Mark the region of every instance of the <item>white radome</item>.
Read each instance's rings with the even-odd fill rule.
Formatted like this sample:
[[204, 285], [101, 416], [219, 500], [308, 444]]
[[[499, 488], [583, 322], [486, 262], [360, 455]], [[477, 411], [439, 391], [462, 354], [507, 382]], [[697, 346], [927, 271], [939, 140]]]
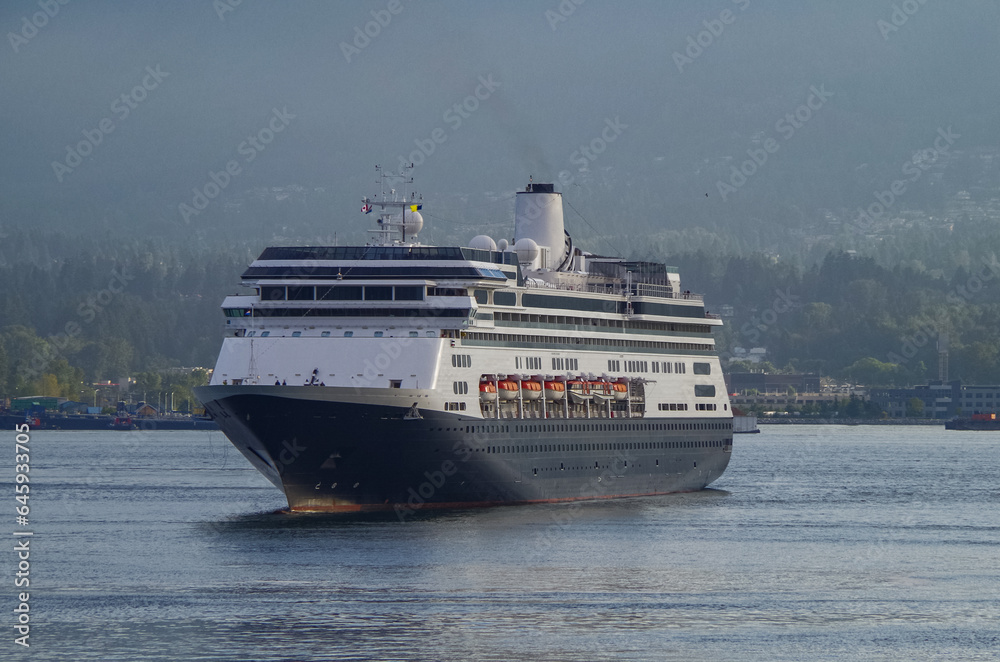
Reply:
[[504, 252], [509, 248], [509, 244], [507, 240], [502, 238], [497, 243], [497, 250]]
[[408, 237], [412, 237], [417, 235], [423, 227], [424, 222], [422, 216], [419, 212], [411, 212], [405, 215], [404, 226], [403, 228]]
[[493, 239], [486, 235], [478, 235], [469, 242], [469, 247], [474, 249], [496, 251], [497, 249], [497, 245]]
[[518, 240], [514, 246], [514, 250], [517, 254], [519, 263], [523, 265], [533, 263], [537, 258], [539, 254], [539, 248], [537, 243], [531, 238], [524, 237]]

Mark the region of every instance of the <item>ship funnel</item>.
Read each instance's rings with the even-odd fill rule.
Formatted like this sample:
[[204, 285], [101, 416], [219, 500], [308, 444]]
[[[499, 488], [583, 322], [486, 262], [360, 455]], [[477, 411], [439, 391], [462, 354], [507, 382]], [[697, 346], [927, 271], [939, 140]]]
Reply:
[[524, 191], [516, 193], [514, 245], [518, 245], [522, 239], [531, 239], [539, 248], [538, 261], [534, 263], [534, 268], [557, 269], [565, 260], [567, 249], [567, 242], [564, 226], [563, 209], [561, 193], [554, 192], [554, 184], [530, 183]]

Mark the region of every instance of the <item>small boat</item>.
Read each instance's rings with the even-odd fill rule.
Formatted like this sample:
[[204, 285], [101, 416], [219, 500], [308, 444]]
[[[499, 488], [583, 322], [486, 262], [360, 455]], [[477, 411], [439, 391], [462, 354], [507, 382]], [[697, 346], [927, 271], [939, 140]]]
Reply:
[[516, 381], [510, 380], [501, 380], [498, 384], [500, 397], [506, 400], [512, 400], [517, 399], [519, 391], [519, 387]]
[[544, 381], [544, 389], [545, 399], [551, 401], [561, 401], [565, 395], [565, 384], [557, 381]]
[[732, 408], [733, 418], [733, 432], [749, 434], [760, 433], [760, 429], [758, 428], [756, 415], [746, 413], [734, 405]]
[[945, 430], [960, 430], [993, 431], [1000, 430], [1000, 420], [996, 413], [987, 413], [975, 412], [968, 418], [955, 418], [945, 423]]
[[594, 393], [592, 396], [595, 403], [601, 405], [605, 405], [609, 403], [614, 401], [614, 395], [607, 395], [598, 393]]
[[133, 421], [131, 417], [116, 417], [111, 424], [111, 428], [115, 430], [132, 430], [137, 429], [137, 425]]
[[596, 395], [601, 395], [610, 396], [612, 392], [611, 384], [604, 381], [591, 381], [587, 383], [591, 394]]
[[497, 388], [493, 383], [485, 382], [481, 382], [479, 386], [480, 394], [480, 400], [484, 402], [492, 402], [496, 400], [497, 396]]
[[541, 398], [542, 394], [542, 386], [539, 382], [527, 380], [521, 382], [521, 395], [524, 400], [536, 400]]
[[568, 395], [572, 403], [577, 404], [582, 404], [591, 400], [590, 389], [590, 383], [580, 380], [570, 380], [566, 382]]
[[619, 401], [627, 399], [628, 395], [628, 390], [626, 384], [617, 382], [611, 384], [612, 392], [614, 399]]

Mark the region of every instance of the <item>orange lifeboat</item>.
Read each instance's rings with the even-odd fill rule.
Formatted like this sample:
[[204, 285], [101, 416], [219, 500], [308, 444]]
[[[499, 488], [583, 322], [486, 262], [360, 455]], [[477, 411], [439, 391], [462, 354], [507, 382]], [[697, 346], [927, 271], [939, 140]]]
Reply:
[[627, 394], [628, 390], [626, 385], [620, 382], [616, 382], [611, 384], [612, 392], [615, 400], [624, 400], [627, 398]]
[[533, 381], [521, 381], [521, 394], [523, 399], [528, 400], [536, 400], [541, 398], [542, 394], [542, 386], [539, 382]]
[[502, 380], [498, 382], [499, 393], [502, 399], [509, 400], [517, 399], [519, 390], [517, 382], [510, 380]]
[[559, 401], [563, 399], [565, 394], [565, 386], [562, 382], [554, 381], [544, 381], [544, 391], [546, 399], [552, 401]]
[[479, 386], [480, 394], [480, 400], [486, 402], [492, 402], [496, 400], [497, 394], [497, 388], [493, 383], [481, 382]]

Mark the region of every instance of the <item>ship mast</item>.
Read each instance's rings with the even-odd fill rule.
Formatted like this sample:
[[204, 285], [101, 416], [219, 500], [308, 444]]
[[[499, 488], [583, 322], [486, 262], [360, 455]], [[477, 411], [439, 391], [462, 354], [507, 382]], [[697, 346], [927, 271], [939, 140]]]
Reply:
[[[397, 231], [401, 234], [401, 243], [406, 244], [407, 227], [411, 227], [411, 240], [417, 234], [422, 226], [422, 218], [414, 212], [421, 207], [422, 196], [412, 191], [408, 197], [404, 192], [398, 199], [396, 188], [391, 188], [386, 193], [386, 184], [396, 181], [404, 185], [413, 183], [412, 171], [414, 167], [412, 163], [408, 166], [403, 166], [398, 174], [386, 171], [376, 164], [375, 168], [378, 175], [376, 182], [380, 188], [380, 192], [371, 198], [364, 197], [362, 211], [367, 214], [371, 212], [374, 206], [379, 206], [378, 229], [368, 231], [374, 234], [376, 245], [386, 246], [394, 243], [393, 236]], [[411, 215], [419, 219], [407, 225], [406, 214], [408, 208], [411, 208]], [[398, 221], [393, 218], [394, 209], [398, 209], [402, 212]]]

